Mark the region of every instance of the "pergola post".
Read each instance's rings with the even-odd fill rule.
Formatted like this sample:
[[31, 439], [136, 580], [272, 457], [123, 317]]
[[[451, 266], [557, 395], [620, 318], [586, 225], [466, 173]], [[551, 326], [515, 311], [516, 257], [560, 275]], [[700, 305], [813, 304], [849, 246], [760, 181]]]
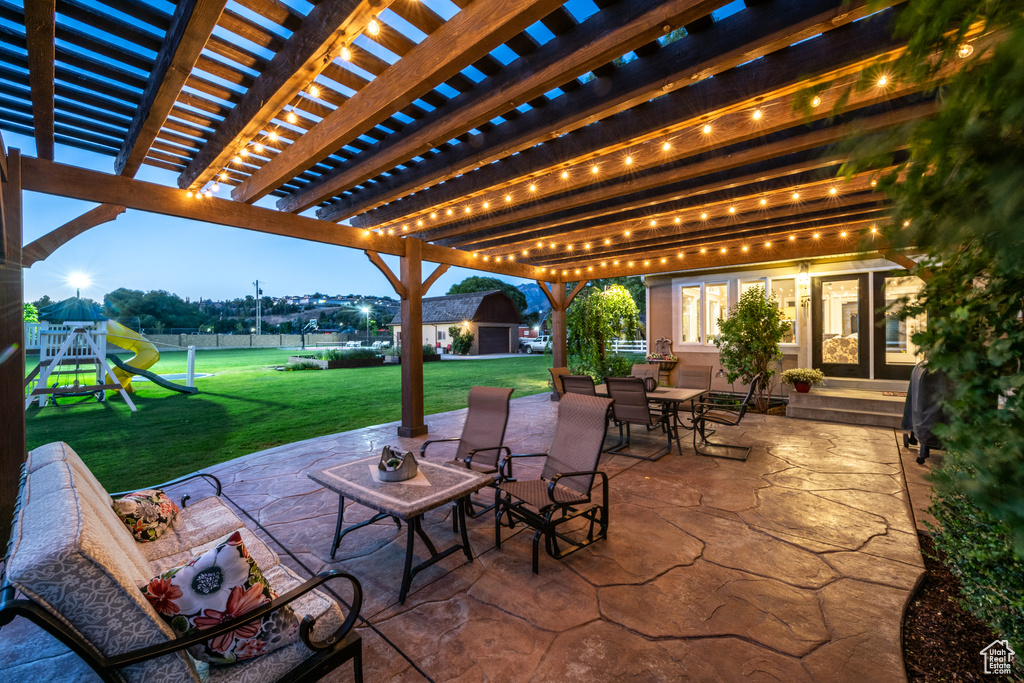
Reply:
[[2, 182], [0, 182], [0, 388], [0, 453], [0, 548], [6, 545], [19, 484], [20, 470], [26, 456], [26, 428], [23, 395], [25, 358], [24, 347], [22, 247], [22, 212], [20, 152], [11, 148], [3, 167]]
[[[567, 367], [567, 309], [577, 295], [587, 284], [588, 280], [580, 280], [571, 292], [567, 292], [565, 284], [557, 282], [549, 283], [537, 280], [537, 284], [545, 295], [552, 307], [551, 318], [552, 325], [551, 342], [553, 367]], [[557, 400], [557, 389], [552, 395], [552, 400]]]
[[422, 307], [422, 241], [409, 237], [406, 242], [406, 255], [400, 258], [400, 278], [406, 294], [401, 299], [401, 328], [402, 332], [401, 369], [402, 423], [397, 430], [400, 437], [415, 437], [427, 433], [428, 428], [424, 421], [423, 388]]

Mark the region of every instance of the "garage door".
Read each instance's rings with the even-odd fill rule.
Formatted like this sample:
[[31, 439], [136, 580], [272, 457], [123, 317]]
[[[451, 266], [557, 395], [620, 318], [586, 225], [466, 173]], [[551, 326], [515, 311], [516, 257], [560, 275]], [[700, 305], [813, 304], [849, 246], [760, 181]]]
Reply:
[[479, 354], [509, 353], [509, 335], [508, 328], [500, 327], [479, 327]]

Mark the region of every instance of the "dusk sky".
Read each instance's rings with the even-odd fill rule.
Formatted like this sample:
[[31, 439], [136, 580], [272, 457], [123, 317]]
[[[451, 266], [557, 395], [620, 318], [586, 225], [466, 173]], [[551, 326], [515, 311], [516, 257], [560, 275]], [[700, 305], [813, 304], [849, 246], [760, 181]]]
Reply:
[[[82, 289], [82, 295], [99, 301], [104, 294], [120, 287], [143, 290], [163, 289], [190, 298], [230, 299], [254, 293], [251, 283], [259, 278], [265, 296], [276, 296], [314, 293], [396, 296], [391, 286], [361, 251], [130, 210], [113, 221], [89, 230], [56, 251], [52, 256], [24, 271], [25, 301], [35, 300], [46, 294], [56, 301], [75, 294], [67, 278], [76, 271], [87, 275], [92, 283]], [[28, 243], [96, 206], [92, 203], [27, 192], [24, 196], [24, 244]], [[113, 158], [57, 144], [54, 160], [113, 174]], [[472, 275], [491, 274], [453, 267], [432, 286], [428, 296], [443, 295], [452, 285]], [[171, 172], [143, 165], [136, 178], [176, 188], [176, 175]], [[36, 156], [33, 139], [5, 131], [3, 136], [7, 147], [20, 149], [23, 155]], [[391, 268], [398, 273], [398, 257], [383, 256]], [[256, 204], [270, 206], [277, 198], [267, 196]], [[501, 277], [517, 285], [528, 281], [516, 278]], [[424, 263], [424, 278], [434, 266]], [[221, 188], [220, 197], [229, 197], [229, 189]], [[312, 216], [315, 208], [303, 213]]]

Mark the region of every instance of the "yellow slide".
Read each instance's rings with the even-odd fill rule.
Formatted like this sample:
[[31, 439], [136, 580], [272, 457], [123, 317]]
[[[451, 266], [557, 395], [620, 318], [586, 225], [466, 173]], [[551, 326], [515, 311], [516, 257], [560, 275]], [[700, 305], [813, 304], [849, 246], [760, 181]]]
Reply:
[[111, 369], [126, 391], [134, 393], [131, 383], [132, 374], [142, 374], [142, 372], [130, 373], [123, 369], [121, 365], [127, 365], [134, 369], [145, 371], [159, 361], [160, 355], [155, 346], [141, 335], [126, 327], [114, 321], [107, 321], [107, 339], [109, 343], [129, 351], [135, 352], [136, 355], [125, 363], [120, 363]]

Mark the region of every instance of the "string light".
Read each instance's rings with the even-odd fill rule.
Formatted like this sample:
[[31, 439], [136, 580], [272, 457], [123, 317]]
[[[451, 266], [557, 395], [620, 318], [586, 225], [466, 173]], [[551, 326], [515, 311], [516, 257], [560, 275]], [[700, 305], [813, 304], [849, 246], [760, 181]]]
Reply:
[[447, 208], [446, 215], [452, 216], [453, 215], [453, 211], [450, 207], [448, 210]]
[[195, 195], [194, 194], [191, 190], [189, 191], [188, 191], [186, 196], [189, 198], [191, 198]]
[[624, 236], [629, 237], [631, 233], [629, 232], [631, 231], [627, 230], [625, 231], [624, 232]]
[[816, 108], [821, 105], [822, 101], [820, 97], [816, 96], [812, 98], [811, 103], [810, 103], [812, 108]]
[[633, 164], [633, 159], [631, 156], [627, 156], [625, 160], [625, 164], [628, 166]]
[[727, 251], [725, 247], [723, 247], [720, 249], [720, 253], [725, 254], [726, 252]]
[[565, 170], [561, 173], [561, 177], [563, 180], [568, 179], [569, 175], [567, 170]]
[[246, 148], [242, 148], [239, 152], [239, 156], [244, 157], [248, 156], [248, 151]]
[[736, 212], [736, 207], [734, 206], [730, 206], [728, 210], [730, 214], [735, 214]]
[[466, 206], [464, 210], [465, 213], [468, 214], [471, 212], [471, 208], [468, 206]]
[[633, 267], [633, 265], [634, 265], [632, 261], [629, 261], [627, 264], [628, 267]]
[[435, 219], [437, 218], [437, 216], [436, 212], [432, 212], [430, 215], [430, 218]]
[[225, 182], [228, 178], [228, 175], [226, 171], [222, 171], [220, 175], [220, 179]]
[[790, 240], [788, 241], [795, 241], [795, 237], [794, 235], [790, 235], [788, 239]]
[[592, 166], [591, 170], [592, 174], [596, 174], [599, 172], [599, 168], [596, 164]]
[[877, 81], [878, 88], [879, 87], [884, 87], [888, 84], [888, 80], [887, 76], [883, 75], [882, 76], [881, 75]]
[[832, 195], [836, 195], [838, 191], [839, 190], [835, 187], [831, 187], [829, 190], [829, 194]]
[[423, 221], [422, 219], [418, 219], [417, 222], [417, 226], [421, 226], [423, 225]]
[[388, 230], [388, 234], [390, 235], [394, 235], [394, 230], [393, 228], [389, 228]]
[[590, 243], [585, 243], [584, 245], [584, 249], [588, 251], [591, 247]]
[[603, 261], [600, 263], [601, 267], [606, 267], [607, 262], [605, 261]]
[[606, 244], [604, 245], [609, 245], [611, 244], [611, 240], [607, 238], [606, 238], [604, 243]]
[[765, 248], [771, 248], [772, 244], [770, 241], [764, 243]]
[[871, 229], [871, 233], [875, 234], [879, 231], [878, 230], [876, 226], [872, 226]]
[[370, 231], [368, 230], [364, 230], [363, 233], [363, 237], [365, 238], [370, 236]]
[[233, 158], [233, 162], [237, 164], [240, 164], [242, 161], [241, 157], [238, 155], [237, 155]]
[[959, 46], [956, 55], [961, 59], [965, 59], [972, 55], [974, 51], [973, 45], [966, 43]]
[[876, 187], [877, 185], [877, 180], [873, 179], [872, 181], [871, 179], [870, 186], [872, 187]]
[[680, 252], [677, 254], [677, 258], [679, 259], [683, 259], [684, 255], [682, 252]]
[[522, 256], [526, 257], [528, 254], [528, 252], [525, 248], [522, 252]]
[[705, 124], [702, 129], [703, 134], [708, 135], [712, 132], [712, 126], [709, 124]]
[[530, 192], [534, 192], [537, 190], [537, 186], [535, 184], [531, 184], [528, 189], [529, 189]]
[[340, 55], [341, 59], [345, 61], [351, 61], [351, 53], [348, 47], [342, 47]]
[[701, 248], [700, 253], [704, 254], [705, 252], [706, 254], [706, 248]]
[[263, 149], [263, 145], [257, 142], [258, 143], [254, 143], [253, 148], [254, 148], [254, 152], [258, 153], [262, 153]]
[[708, 215], [706, 212], [702, 212], [700, 216], [701, 220], [706, 220], [708, 219]]
[[794, 201], [799, 200], [800, 196], [801, 195], [797, 192], [795, 192], [792, 194], [792, 198]]
[[748, 246], [744, 245], [742, 248], [743, 253], [748, 251]]
[[537, 246], [538, 248], [542, 248], [543, 246], [543, 242], [539, 241], [538, 240]]
[[286, 116], [287, 121], [292, 124], [297, 124], [298, 118], [294, 111], [289, 111]]
[[754, 121], [758, 121], [762, 119], [763, 114], [761, 110], [759, 109], [758, 109], [753, 112], [752, 117]]
[[276, 131], [271, 131], [268, 135], [269, 140], [274, 141], [276, 141], [278, 136], [277, 135]]
[[675, 217], [674, 221], [676, 224], [680, 224], [681, 222], [681, 218], [677, 216], [678, 217]]
[[821, 238], [819, 233], [815, 233], [811, 236], [815, 239]]
[[766, 206], [767, 204], [767, 199], [765, 198], [761, 198], [760, 201], [760, 205], [762, 206]]
[[367, 26], [367, 30], [369, 34], [375, 36], [379, 35], [381, 31], [381, 27], [379, 23], [376, 19], [372, 19]]
[[668, 152], [671, 148], [671, 144], [667, 141], [665, 142], [664, 142], [662, 146], [662, 150]]
[[485, 201], [483, 204], [483, 208], [486, 210], [487, 209], [489, 209], [489, 202]]
[[218, 192], [219, 190], [219, 185], [215, 182], [214, 182], [211, 187], [212, 192]]
[[655, 227], [657, 225], [657, 221], [655, 219], [651, 219], [650, 221], [650, 225], [651, 227]]
[[847, 236], [847, 232], [846, 231], [842, 231], [840, 234], [840, 237], [844, 238]]

